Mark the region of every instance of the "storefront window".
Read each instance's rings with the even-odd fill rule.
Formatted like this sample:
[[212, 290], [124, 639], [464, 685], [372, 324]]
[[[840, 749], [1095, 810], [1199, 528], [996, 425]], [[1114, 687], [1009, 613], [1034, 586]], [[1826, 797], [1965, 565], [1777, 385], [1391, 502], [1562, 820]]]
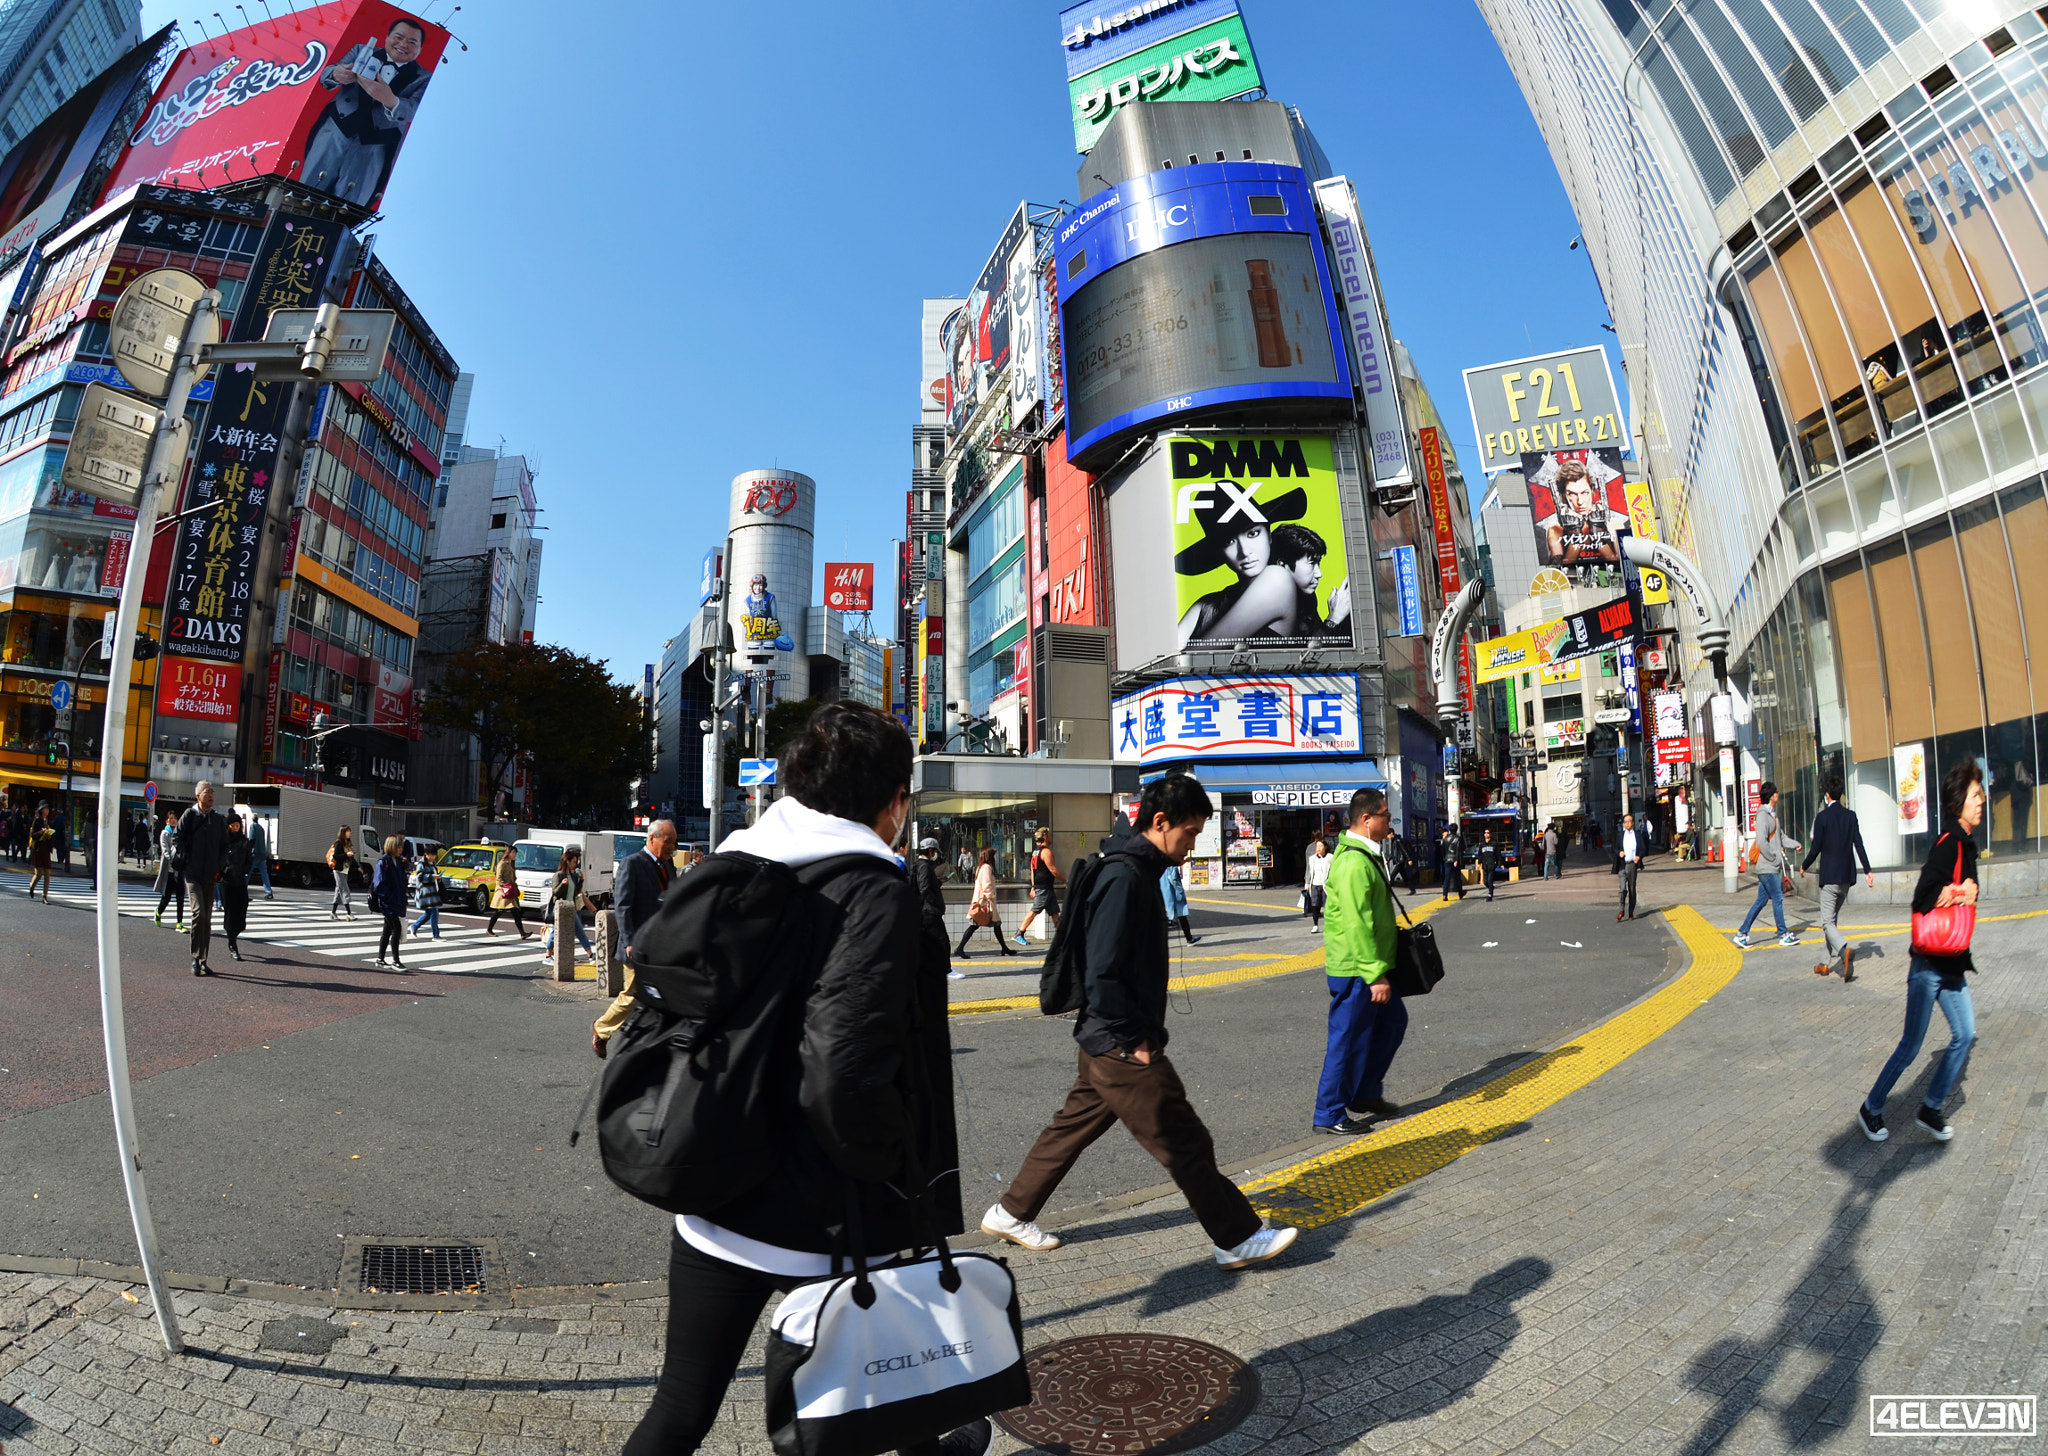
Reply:
[[953, 873], [953, 882], [972, 884], [975, 861], [983, 847], [994, 850], [993, 868], [998, 882], [1026, 882], [1033, 837], [1039, 827], [1050, 824], [1050, 799], [1042, 796], [984, 796], [929, 793], [920, 794], [913, 806], [917, 838], [932, 837], [940, 841], [939, 865]]
[[85, 653], [95, 647], [101, 637], [107, 606], [47, 604], [42, 605], [18, 603], [13, 611], [0, 614], [0, 659], [9, 664], [60, 672], [75, 671]]

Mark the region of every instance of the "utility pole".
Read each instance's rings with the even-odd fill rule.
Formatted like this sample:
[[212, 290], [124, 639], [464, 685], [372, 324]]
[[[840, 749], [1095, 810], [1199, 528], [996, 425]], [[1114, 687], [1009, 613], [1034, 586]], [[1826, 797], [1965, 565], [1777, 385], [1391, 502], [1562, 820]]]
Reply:
[[731, 709], [726, 700], [726, 679], [731, 652], [728, 610], [728, 585], [731, 539], [729, 534], [720, 558], [714, 588], [716, 621], [712, 661], [712, 714], [705, 726], [708, 735], [706, 751], [714, 755], [713, 762], [705, 768], [703, 779], [707, 789], [709, 820], [708, 840], [710, 849], [716, 852], [723, 838], [724, 763], [726, 722], [725, 714]]

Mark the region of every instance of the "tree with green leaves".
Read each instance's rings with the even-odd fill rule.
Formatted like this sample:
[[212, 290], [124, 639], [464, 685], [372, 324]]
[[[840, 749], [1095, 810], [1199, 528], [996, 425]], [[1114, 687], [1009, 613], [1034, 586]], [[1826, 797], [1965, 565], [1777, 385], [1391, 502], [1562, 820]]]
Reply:
[[593, 812], [602, 820], [614, 820], [626, 811], [630, 781], [647, 770], [648, 746], [642, 705], [635, 688], [610, 680], [607, 661], [585, 657], [555, 645], [484, 643], [450, 655], [420, 714], [427, 725], [476, 737], [485, 770], [480, 791], [483, 803], [522, 755], [534, 780], [536, 818], [549, 822]]

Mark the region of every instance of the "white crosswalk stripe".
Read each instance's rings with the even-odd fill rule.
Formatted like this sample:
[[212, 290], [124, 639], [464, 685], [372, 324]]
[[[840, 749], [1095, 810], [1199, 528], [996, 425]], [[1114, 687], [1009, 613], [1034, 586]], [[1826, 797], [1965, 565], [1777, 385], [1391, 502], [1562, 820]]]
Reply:
[[[324, 956], [375, 964], [382, 925], [380, 917], [360, 911], [353, 920], [332, 918], [326, 891], [300, 898], [287, 891], [274, 901], [262, 899], [259, 889], [250, 906], [242, 942], [313, 951]], [[510, 928], [489, 937], [481, 924], [443, 921], [439, 940], [425, 933], [410, 935], [410, 926], [418, 911], [410, 910], [403, 921], [409, 930], [399, 952], [408, 966], [441, 974], [541, 970], [541, 935], [522, 942]], [[119, 905], [122, 918], [154, 922], [159, 893], [148, 884], [124, 882], [119, 887]], [[49, 891], [52, 902], [90, 909], [96, 898], [81, 879], [58, 879]], [[28, 875], [0, 870], [0, 894], [21, 894], [27, 889]], [[216, 907], [213, 934], [217, 953], [225, 951]], [[172, 923], [167, 919], [162, 930], [172, 933]]]

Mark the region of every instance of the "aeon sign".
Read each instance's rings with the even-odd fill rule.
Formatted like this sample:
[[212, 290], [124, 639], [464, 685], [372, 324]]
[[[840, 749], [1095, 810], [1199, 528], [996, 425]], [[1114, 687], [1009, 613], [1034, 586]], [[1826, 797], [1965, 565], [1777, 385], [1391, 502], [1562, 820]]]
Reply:
[[796, 506], [798, 498], [798, 485], [795, 481], [763, 479], [749, 482], [741, 508], [742, 514], [779, 518], [787, 514]]

